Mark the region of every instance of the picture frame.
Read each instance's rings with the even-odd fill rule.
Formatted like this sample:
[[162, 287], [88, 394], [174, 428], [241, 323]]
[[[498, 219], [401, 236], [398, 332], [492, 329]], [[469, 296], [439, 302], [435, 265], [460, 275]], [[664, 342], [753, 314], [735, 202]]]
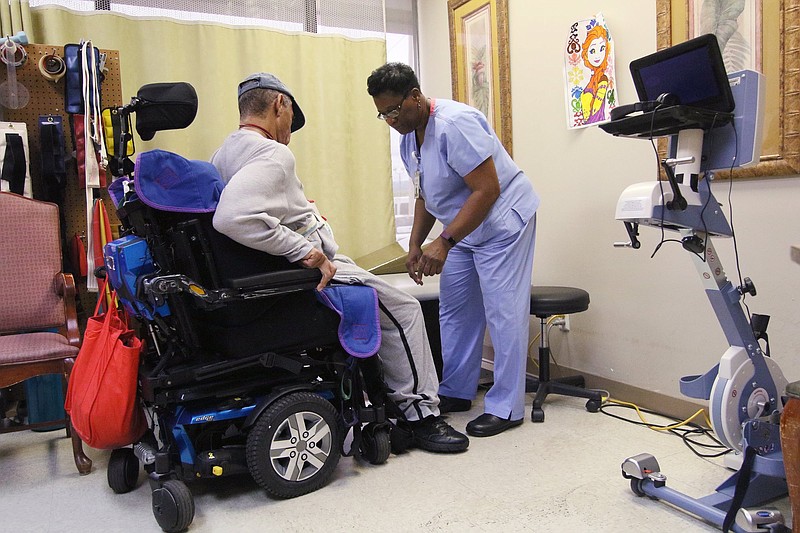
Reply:
[[[760, 54], [767, 86], [764, 126], [764, 144], [760, 161], [757, 165], [742, 169], [734, 169], [732, 173], [719, 171], [717, 177], [753, 178], [800, 175], [800, 11], [786, 0], [778, 1], [769, 0], [761, 3], [759, 22], [763, 28], [780, 28], [776, 31], [759, 32], [763, 37]], [[657, 46], [659, 50], [689, 39], [689, 3], [699, 3], [701, 0], [656, 0]], [[661, 143], [664, 152], [667, 146]]]
[[452, 86], [453, 99], [475, 107], [484, 113], [507, 151], [512, 156], [512, 139], [510, 69], [508, 27], [508, 0], [448, 0]]

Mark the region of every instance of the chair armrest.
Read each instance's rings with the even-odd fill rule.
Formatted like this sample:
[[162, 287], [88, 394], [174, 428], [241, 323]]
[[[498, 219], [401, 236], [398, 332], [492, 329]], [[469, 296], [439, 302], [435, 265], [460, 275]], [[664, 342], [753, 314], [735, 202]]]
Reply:
[[62, 299], [64, 303], [65, 321], [65, 328], [63, 328], [63, 333], [70, 345], [80, 347], [80, 334], [77, 317], [76, 304], [75, 305], [76, 289], [74, 279], [71, 274], [60, 272], [55, 277], [56, 292]]
[[287, 289], [291, 288], [298, 289], [306, 289], [315, 288], [322, 278], [321, 272], [317, 269], [310, 269], [301, 268], [289, 270], [270, 272], [237, 278], [227, 278], [223, 280], [223, 285], [230, 288], [242, 290], [253, 289]]

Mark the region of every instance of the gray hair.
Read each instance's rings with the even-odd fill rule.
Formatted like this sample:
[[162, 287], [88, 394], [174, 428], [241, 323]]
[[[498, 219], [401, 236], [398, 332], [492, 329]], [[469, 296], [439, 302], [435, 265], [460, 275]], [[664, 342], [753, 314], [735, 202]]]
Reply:
[[284, 98], [283, 107], [285, 108], [292, 105], [292, 100], [286, 95], [280, 92], [272, 89], [262, 89], [258, 88], [245, 92], [238, 100], [238, 104], [239, 112], [241, 117], [250, 116], [263, 116], [279, 95], [283, 94]]

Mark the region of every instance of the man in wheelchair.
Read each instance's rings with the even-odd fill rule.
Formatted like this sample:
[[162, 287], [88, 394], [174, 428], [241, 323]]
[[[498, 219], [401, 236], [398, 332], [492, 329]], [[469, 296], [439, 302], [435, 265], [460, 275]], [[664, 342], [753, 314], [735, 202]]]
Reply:
[[211, 159], [225, 183], [213, 220], [214, 228], [240, 244], [284, 258], [305, 268], [319, 269], [323, 276], [317, 288], [323, 289], [330, 280], [347, 284], [362, 284], [375, 289], [379, 299], [382, 342], [379, 351], [389, 398], [396, 403], [406, 420], [401, 422], [412, 431], [414, 446], [433, 452], [459, 452], [468, 449], [469, 439], [448, 425], [439, 414], [438, 381], [420, 306], [417, 300], [354, 264], [350, 258], [336, 254], [338, 248], [328, 224], [318, 213], [314, 205], [305, 198], [302, 184], [295, 173], [295, 159], [288, 147], [292, 133], [305, 125], [305, 117], [289, 89], [273, 74], [259, 73], [248, 77], [238, 86], [239, 129], [227, 138]]

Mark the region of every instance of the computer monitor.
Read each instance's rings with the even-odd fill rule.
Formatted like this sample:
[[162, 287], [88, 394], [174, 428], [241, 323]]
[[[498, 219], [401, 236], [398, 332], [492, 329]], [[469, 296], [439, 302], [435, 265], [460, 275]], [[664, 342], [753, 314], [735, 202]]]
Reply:
[[734, 109], [734, 102], [718, 43], [714, 34], [707, 34], [630, 62], [630, 69], [640, 102], [652, 102], [667, 93], [677, 97], [677, 103], [681, 105], [728, 113]]

